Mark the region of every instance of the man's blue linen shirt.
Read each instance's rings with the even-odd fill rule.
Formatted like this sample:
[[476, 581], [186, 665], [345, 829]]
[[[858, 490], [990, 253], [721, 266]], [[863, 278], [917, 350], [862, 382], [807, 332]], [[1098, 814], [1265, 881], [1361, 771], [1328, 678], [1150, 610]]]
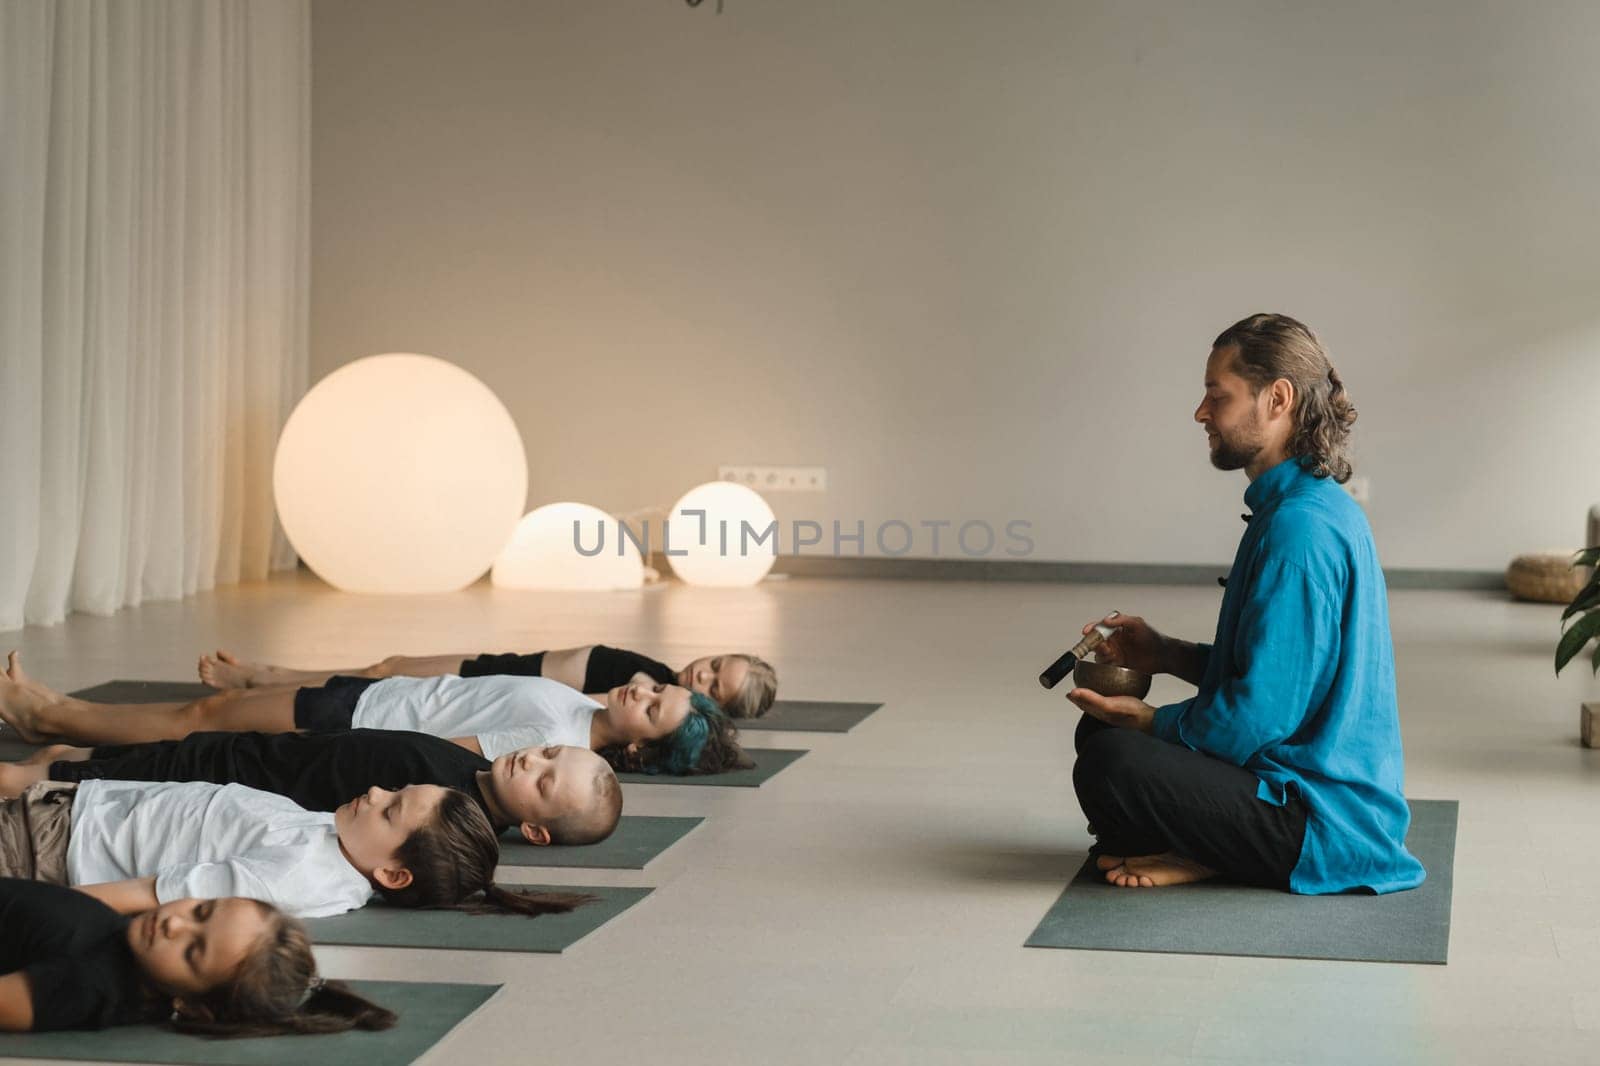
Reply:
[[1263, 473], [1246, 489], [1245, 502], [1252, 512], [1228, 579], [1213, 646], [1202, 646], [1207, 665], [1194, 698], [1157, 709], [1153, 725], [1156, 736], [1248, 769], [1259, 778], [1258, 798], [1281, 806], [1293, 788], [1309, 808], [1305, 839], [1289, 883], [1292, 892], [1316, 894], [1366, 889], [1381, 893], [1413, 888], [1425, 879], [1424, 867], [1403, 847], [1410, 818], [1403, 792], [1403, 760], [1385, 585], [1369, 526], [1360, 507], [1330, 478], [1316, 478], [1292, 458]]

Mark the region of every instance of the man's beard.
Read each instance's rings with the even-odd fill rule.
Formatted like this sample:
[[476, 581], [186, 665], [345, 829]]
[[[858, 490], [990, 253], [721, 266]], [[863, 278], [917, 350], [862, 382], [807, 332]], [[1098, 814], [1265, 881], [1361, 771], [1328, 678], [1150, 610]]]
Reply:
[[1220, 470], [1229, 471], [1245, 468], [1259, 455], [1264, 446], [1258, 418], [1252, 413], [1250, 419], [1230, 436], [1217, 432], [1216, 444], [1210, 455], [1213, 466]]

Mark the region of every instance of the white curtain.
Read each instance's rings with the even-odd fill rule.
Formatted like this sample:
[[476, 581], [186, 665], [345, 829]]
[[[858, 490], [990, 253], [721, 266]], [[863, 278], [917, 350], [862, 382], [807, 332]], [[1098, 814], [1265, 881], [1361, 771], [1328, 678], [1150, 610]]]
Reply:
[[104, 614], [145, 599], [179, 597], [217, 584], [257, 578], [294, 561], [274, 518], [270, 470], [277, 433], [306, 384], [308, 315], [310, 26], [308, 0], [0, 0], [0, 481], [0, 630], [58, 621], [71, 609]]

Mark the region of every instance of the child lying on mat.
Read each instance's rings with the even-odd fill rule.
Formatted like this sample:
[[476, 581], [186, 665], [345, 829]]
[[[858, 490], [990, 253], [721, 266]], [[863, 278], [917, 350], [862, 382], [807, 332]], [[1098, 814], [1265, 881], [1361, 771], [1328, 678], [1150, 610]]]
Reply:
[[676, 684], [711, 698], [732, 718], [757, 718], [768, 712], [775, 699], [778, 681], [772, 665], [749, 653], [726, 653], [698, 658], [679, 671], [637, 652], [599, 644], [523, 654], [438, 655], [418, 657], [392, 656], [370, 666], [328, 671], [310, 671], [242, 661], [224, 650], [200, 657], [198, 670], [201, 681], [221, 690], [279, 685], [322, 685], [335, 675], [384, 679], [397, 676], [428, 677], [452, 673], [466, 678], [493, 675], [543, 676], [585, 693], [599, 695], [633, 680]]
[[311, 943], [303, 925], [268, 904], [244, 898], [179, 899], [127, 917], [83, 893], [64, 886], [0, 878], [0, 1031], [33, 1031], [101, 1028], [114, 1025], [165, 1022], [177, 1030], [215, 1036], [248, 1036], [388, 1029], [397, 1021], [395, 1014], [360, 997], [343, 984], [317, 978]]
[[181, 738], [197, 731], [326, 732], [357, 728], [418, 731], [449, 739], [491, 759], [526, 746], [557, 744], [592, 748], [614, 767], [677, 774], [709, 774], [752, 765], [738, 745], [736, 728], [710, 698], [677, 685], [637, 681], [609, 690], [603, 704], [546, 678], [513, 676], [402, 678], [385, 679], [335, 677], [322, 687], [279, 687], [228, 691], [184, 703], [101, 704], [66, 696], [26, 676], [14, 651], [0, 686], [0, 717], [28, 741], [65, 740], [81, 744], [130, 743]]
[[283, 796], [309, 811], [331, 811], [373, 789], [399, 789], [416, 784], [456, 788], [476, 800], [496, 830], [515, 827], [529, 844], [591, 844], [609, 837], [619, 820], [623, 798], [614, 773], [600, 757], [585, 748], [553, 746], [521, 749], [491, 761], [450, 741], [410, 731], [353, 730], [333, 733], [195, 733], [182, 740], [93, 748], [49, 747], [25, 763], [0, 764], [0, 797], [14, 796], [41, 780], [74, 782], [104, 779], [131, 781], [197, 781], [242, 785]]
[[[499, 858], [498, 838], [480, 808], [464, 792], [435, 786], [412, 786], [393, 792], [375, 788], [328, 813], [306, 811], [284, 797], [235, 784], [92, 780], [77, 784], [44, 781], [30, 786], [17, 798], [0, 801], [0, 877], [20, 877], [78, 887], [125, 915], [150, 910], [177, 899], [240, 896], [268, 902], [299, 918], [333, 915], [363, 906], [377, 893], [394, 906], [487, 908], [530, 914], [568, 911], [584, 899], [564, 894], [517, 893], [498, 888], [491, 879]], [[483, 902], [464, 902], [481, 893]]]

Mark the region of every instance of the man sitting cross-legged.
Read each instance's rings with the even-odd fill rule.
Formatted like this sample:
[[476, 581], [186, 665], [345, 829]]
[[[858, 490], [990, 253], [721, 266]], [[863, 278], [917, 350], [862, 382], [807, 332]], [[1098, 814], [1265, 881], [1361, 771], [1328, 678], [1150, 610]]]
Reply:
[[[456, 743], [418, 733], [381, 730], [353, 730], [322, 734], [196, 733], [183, 740], [92, 748], [46, 747], [25, 763], [0, 764], [0, 796], [15, 796], [37, 781], [135, 780], [233, 783], [283, 795], [307, 810], [330, 811], [374, 788], [391, 789], [427, 784], [458, 788], [474, 799], [497, 830], [513, 827], [531, 844], [589, 844], [605, 839], [616, 828], [622, 806], [622, 793], [612, 769], [596, 754], [581, 748], [557, 746], [523, 748], [490, 761]], [[0, 679], [0, 697], [12, 682]]]
[[1402, 891], [1422, 883], [1425, 870], [1403, 845], [1409, 823], [1385, 585], [1368, 524], [1359, 506], [1338, 487], [1352, 472], [1344, 450], [1354, 410], [1320, 343], [1304, 325], [1280, 315], [1256, 315], [1219, 335], [1206, 364], [1205, 395], [1194, 416], [1207, 431], [1214, 466], [1248, 474], [1246, 529], [1226, 584], [1214, 644], [1192, 644], [1164, 637], [1138, 617], [1115, 615], [1100, 658], [1148, 673], [1168, 672], [1198, 685], [1195, 697], [1159, 709], [1131, 697], [1105, 697], [1081, 688], [1067, 694], [1087, 715], [1079, 725], [1073, 785], [1097, 840], [1096, 858], [1108, 881], [1123, 887], [1159, 887], [1217, 876], [1305, 893]]

